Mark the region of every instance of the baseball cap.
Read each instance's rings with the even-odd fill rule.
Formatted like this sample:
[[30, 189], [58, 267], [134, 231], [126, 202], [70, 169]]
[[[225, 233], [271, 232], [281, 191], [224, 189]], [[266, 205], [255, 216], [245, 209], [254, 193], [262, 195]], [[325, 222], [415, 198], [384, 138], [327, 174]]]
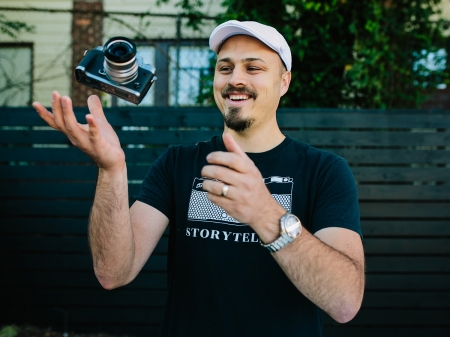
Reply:
[[274, 28], [254, 21], [245, 21], [241, 22], [236, 20], [231, 20], [221, 24], [215, 28], [211, 34], [209, 41], [209, 45], [212, 51], [213, 51], [217, 54], [222, 44], [230, 37], [236, 35], [249, 35], [259, 40], [272, 49], [277, 52], [289, 72], [291, 70], [292, 62], [292, 58], [290, 48], [283, 36]]

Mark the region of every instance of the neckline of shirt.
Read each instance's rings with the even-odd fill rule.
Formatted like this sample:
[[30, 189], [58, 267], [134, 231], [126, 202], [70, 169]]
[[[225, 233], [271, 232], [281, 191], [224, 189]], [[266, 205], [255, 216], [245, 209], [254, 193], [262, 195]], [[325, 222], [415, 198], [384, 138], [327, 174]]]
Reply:
[[[291, 143], [292, 139], [292, 138], [286, 135], [285, 134], [285, 138], [280, 144], [273, 148], [267, 151], [258, 153], [250, 152], [246, 152], [250, 159], [255, 162], [264, 161], [269, 159], [273, 159], [273, 157], [278, 156], [279, 156], [282, 151]], [[216, 144], [221, 151], [227, 151], [225, 146], [223, 142], [222, 136], [214, 136]]]

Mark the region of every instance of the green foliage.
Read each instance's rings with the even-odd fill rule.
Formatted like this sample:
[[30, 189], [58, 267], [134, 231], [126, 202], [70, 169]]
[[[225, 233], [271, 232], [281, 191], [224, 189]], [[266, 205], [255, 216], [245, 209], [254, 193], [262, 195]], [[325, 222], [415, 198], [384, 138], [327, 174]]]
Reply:
[[[447, 54], [435, 53], [441, 48], [445, 48], [447, 39], [442, 36], [446, 28], [442, 21], [436, 19], [440, 0], [366, 0], [223, 0], [222, 4], [226, 9], [225, 13], [217, 18], [219, 23], [232, 19], [256, 21], [273, 26], [284, 35], [291, 48], [293, 59], [292, 80], [290, 89], [281, 102], [281, 106], [305, 107], [407, 108], [417, 108], [439, 84], [446, 83], [449, 79], [449, 71], [442, 66]], [[194, 8], [198, 13], [201, 7], [201, 1], [182, 0], [176, 3], [188, 11]], [[204, 88], [198, 102], [207, 103], [213, 102], [211, 89]], [[433, 55], [438, 56], [433, 59], [435, 66], [431, 66], [423, 60], [429, 59]], [[204, 79], [211, 82], [212, 73]]]
[[16, 326], [12, 325], [7, 325], [9, 326], [4, 326], [0, 328], [0, 337], [14, 337], [18, 334], [19, 330], [20, 329]]
[[35, 27], [19, 21], [12, 21], [8, 20], [6, 16], [2, 14], [0, 14], [0, 33], [5, 34], [15, 39], [19, 38], [18, 37], [18, 34], [25, 32], [34, 32]]
[[[440, 65], [445, 64], [446, 55], [438, 52], [439, 48], [444, 48], [446, 42], [443, 36], [444, 26], [442, 21], [431, 21], [430, 17], [438, 13], [437, 6], [439, 2], [435, 0], [421, 1], [399, 0], [395, 1], [372, 1], [363, 7], [365, 16], [355, 16], [351, 28], [354, 33], [353, 58], [346, 73], [347, 86], [344, 90], [344, 94], [354, 106], [385, 108], [415, 108], [425, 101], [429, 95], [439, 84], [444, 83], [448, 80], [448, 70]], [[435, 64], [425, 63], [426, 58]]]
[[[180, 8], [183, 15], [189, 19], [187, 25], [195, 30], [198, 30], [205, 15], [200, 11], [203, 6], [203, 2], [200, 0], [179, 0], [173, 5]], [[172, 0], [157, 0], [156, 5], [159, 6], [164, 3], [168, 3]]]

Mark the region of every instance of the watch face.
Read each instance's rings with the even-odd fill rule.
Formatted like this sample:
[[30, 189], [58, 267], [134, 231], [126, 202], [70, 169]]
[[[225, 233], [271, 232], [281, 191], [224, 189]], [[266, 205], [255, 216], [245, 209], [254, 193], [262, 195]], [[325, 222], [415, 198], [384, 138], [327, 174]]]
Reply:
[[301, 233], [301, 229], [302, 229], [300, 221], [295, 215], [289, 214], [286, 218], [284, 223], [286, 232], [290, 237], [294, 238], [298, 237]]

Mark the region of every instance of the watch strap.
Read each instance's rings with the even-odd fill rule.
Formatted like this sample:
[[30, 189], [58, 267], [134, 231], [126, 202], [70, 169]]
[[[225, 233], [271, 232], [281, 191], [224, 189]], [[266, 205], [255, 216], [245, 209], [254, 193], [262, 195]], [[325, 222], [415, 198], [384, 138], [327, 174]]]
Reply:
[[291, 237], [287, 234], [284, 234], [274, 241], [268, 244], [264, 244], [261, 240], [259, 240], [261, 245], [266, 248], [271, 252], [275, 252], [279, 250], [288, 244], [294, 241], [295, 239]]

